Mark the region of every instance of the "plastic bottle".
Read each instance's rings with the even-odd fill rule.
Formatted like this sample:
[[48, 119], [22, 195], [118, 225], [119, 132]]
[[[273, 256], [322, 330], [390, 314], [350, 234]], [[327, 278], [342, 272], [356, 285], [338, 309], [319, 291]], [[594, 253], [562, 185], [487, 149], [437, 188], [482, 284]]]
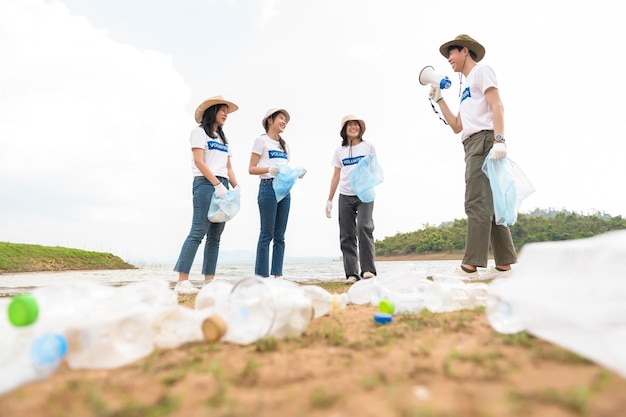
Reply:
[[313, 306], [314, 314], [313, 318], [319, 318], [331, 312], [345, 309], [347, 305], [350, 301], [347, 293], [333, 294], [318, 285], [303, 285], [302, 289], [307, 297], [310, 299]]
[[371, 293], [373, 289], [374, 281], [373, 279], [369, 279], [365, 280], [361, 279], [350, 286], [347, 292], [349, 300], [353, 304], [361, 305], [366, 304], [371, 302]]
[[69, 347], [67, 358], [68, 366], [73, 369], [108, 369], [120, 367], [129, 364], [150, 354], [154, 348], [154, 339], [153, 324], [154, 311], [145, 307], [113, 306], [107, 315], [99, 317], [87, 317], [86, 320], [75, 323], [65, 331]]
[[211, 283], [205, 284], [196, 296], [195, 301], [195, 309], [205, 309], [210, 308], [214, 309], [218, 308], [218, 305], [225, 303], [228, 299], [233, 288], [233, 284], [226, 281], [214, 279]]
[[221, 340], [226, 342], [243, 345], [251, 344], [260, 339], [268, 336], [273, 325], [276, 315], [276, 307], [268, 287], [261, 279], [255, 277], [243, 278], [235, 283], [225, 303], [217, 303], [211, 311], [221, 319], [226, 329], [225, 333]]
[[269, 335], [279, 339], [287, 337], [296, 337], [301, 335], [307, 328], [314, 314], [313, 306], [310, 298], [306, 296], [301, 286], [293, 282], [285, 280], [265, 279], [263, 281], [268, 288], [273, 305], [275, 309], [275, 317], [270, 330]]
[[[63, 335], [55, 333], [40, 333], [34, 324], [37, 318], [32, 316], [34, 306], [36, 312], [37, 303], [28, 295], [6, 300], [0, 300], [0, 306], [2, 313], [0, 317], [0, 333], [2, 337], [0, 341], [0, 367], [2, 371], [0, 375], [0, 395], [28, 382], [46, 378], [57, 369], [67, 351], [67, 342]], [[24, 306], [27, 306], [27, 320], [21, 322]], [[17, 322], [17, 327], [11, 322]]]
[[432, 285], [426, 288], [424, 303], [426, 308], [433, 312], [449, 312], [458, 310], [469, 307], [470, 303], [469, 294], [465, 284], [461, 279], [450, 277], [441, 277], [434, 280]]
[[153, 320], [154, 342], [156, 347], [163, 348], [175, 348], [187, 343], [204, 341], [213, 342], [218, 341], [224, 334], [219, 334], [208, 339], [204, 331], [204, 322], [214, 313], [209, 309], [194, 309], [186, 307], [182, 305], [175, 305], [162, 308], [157, 311]]

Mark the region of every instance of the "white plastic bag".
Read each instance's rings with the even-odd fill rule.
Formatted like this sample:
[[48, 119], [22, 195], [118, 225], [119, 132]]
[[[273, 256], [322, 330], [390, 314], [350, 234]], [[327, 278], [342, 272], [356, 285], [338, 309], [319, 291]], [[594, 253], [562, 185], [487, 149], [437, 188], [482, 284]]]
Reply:
[[240, 211], [240, 191], [239, 187], [234, 189], [228, 189], [226, 197], [220, 197], [214, 194], [212, 196], [207, 218], [214, 223], [222, 223], [230, 220]]
[[350, 184], [353, 190], [362, 202], [367, 203], [374, 201], [375, 197], [375, 187], [384, 181], [384, 177], [383, 170], [379, 164], [376, 154], [369, 154], [362, 158], [350, 174]]
[[484, 160], [482, 169], [489, 179], [492, 191], [495, 218], [498, 225], [511, 226], [515, 224], [517, 220], [517, 214], [522, 201], [535, 191], [534, 188], [517, 164], [507, 157], [502, 159], [496, 160], [491, 159], [491, 152]]

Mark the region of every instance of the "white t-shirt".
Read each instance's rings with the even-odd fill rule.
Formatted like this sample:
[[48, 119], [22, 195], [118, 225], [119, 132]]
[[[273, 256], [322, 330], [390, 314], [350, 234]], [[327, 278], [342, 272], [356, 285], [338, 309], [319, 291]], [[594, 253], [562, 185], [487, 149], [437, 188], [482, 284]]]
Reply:
[[[204, 162], [211, 170], [214, 175], [226, 178], [228, 179], [228, 172], [227, 168], [228, 158], [232, 156], [228, 145], [223, 143], [216, 132], [216, 138], [212, 138], [207, 135], [202, 127], [198, 126], [192, 130], [190, 137], [191, 149], [200, 148], [204, 150]], [[203, 176], [202, 173], [195, 164], [192, 153], [191, 167], [193, 176]]]
[[[285, 142], [285, 151], [282, 150], [278, 140], [271, 139], [267, 134], [263, 134], [254, 140], [252, 151], [253, 153], [261, 156], [257, 165], [259, 167], [265, 167], [287, 165], [289, 161], [289, 147]], [[266, 179], [273, 178], [271, 174], [265, 173], [260, 175], [260, 179]]]
[[460, 105], [460, 112], [463, 129], [461, 137], [464, 140], [471, 135], [482, 130], [493, 130], [493, 116], [485, 97], [485, 92], [488, 88], [493, 87], [497, 88], [497, 81], [495, 73], [488, 65], [478, 64], [470, 71], [466, 79], [466, 86], [462, 93]]
[[336, 168], [341, 168], [340, 175], [339, 190], [339, 194], [351, 196], [355, 196], [356, 192], [351, 189], [350, 182], [350, 174], [362, 158], [368, 155], [376, 153], [374, 145], [364, 140], [357, 145], [351, 146], [339, 146], [334, 153], [332, 161], [332, 166]]

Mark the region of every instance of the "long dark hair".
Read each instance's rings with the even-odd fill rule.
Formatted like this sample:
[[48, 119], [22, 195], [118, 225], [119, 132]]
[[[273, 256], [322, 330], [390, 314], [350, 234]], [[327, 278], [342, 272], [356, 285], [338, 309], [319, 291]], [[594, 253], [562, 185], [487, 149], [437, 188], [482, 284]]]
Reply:
[[[347, 132], [346, 134], [348, 122], [352, 121], [348, 119], [344, 125], [341, 130], [340, 135], [342, 138], [342, 142], [341, 146], [348, 146], [348, 141]], [[359, 125], [359, 133], [358, 138], [363, 141], [362, 133], [363, 135], [363, 131], [361, 122], [357, 121]]]
[[[216, 138], [215, 133], [213, 130], [213, 125], [215, 124], [216, 120], [217, 113], [222, 106], [228, 107], [224, 104], [217, 104], [208, 108], [204, 111], [200, 125], [204, 130], [207, 135], [212, 138]], [[224, 144], [228, 144], [228, 142], [221, 126], [218, 125], [217, 129], [217, 133], [221, 139]]]
[[[266, 133], [268, 133], [269, 127], [269, 119], [274, 120], [274, 119], [279, 113], [283, 113], [281, 111], [277, 111], [268, 117], [265, 122], [265, 129]], [[278, 140], [280, 148], [285, 152], [286, 152], [286, 148], [284, 139], [279, 135], [278, 136]]]

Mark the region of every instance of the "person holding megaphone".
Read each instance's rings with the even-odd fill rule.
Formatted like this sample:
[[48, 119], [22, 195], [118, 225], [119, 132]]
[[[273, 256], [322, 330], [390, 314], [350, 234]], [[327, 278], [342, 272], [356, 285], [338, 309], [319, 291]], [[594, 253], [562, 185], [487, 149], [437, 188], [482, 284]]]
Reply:
[[[440, 85], [433, 83], [429, 94], [430, 99], [438, 105], [445, 120], [454, 133], [461, 133], [461, 138], [465, 153], [465, 210], [468, 220], [467, 224], [465, 252], [462, 264], [453, 271], [443, 275], [459, 277], [468, 280], [489, 280], [512, 275], [511, 265], [517, 262], [517, 256], [508, 227], [495, 224], [493, 197], [488, 178], [482, 170], [485, 158], [500, 159], [507, 157], [507, 151], [504, 135], [504, 122], [503, 105], [500, 97], [495, 73], [489, 66], [479, 63], [485, 55], [485, 48], [470, 36], [462, 34], [440, 46], [440, 52], [448, 61], [454, 72], [461, 73], [465, 78], [465, 85], [460, 94], [460, 104], [458, 114], [454, 115], [443, 98]], [[489, 246], [491, 245], [496, 266], [479, 275], [477, 267], [487, 267]], [[430, 79], [437, 79], [430, 72]]]

